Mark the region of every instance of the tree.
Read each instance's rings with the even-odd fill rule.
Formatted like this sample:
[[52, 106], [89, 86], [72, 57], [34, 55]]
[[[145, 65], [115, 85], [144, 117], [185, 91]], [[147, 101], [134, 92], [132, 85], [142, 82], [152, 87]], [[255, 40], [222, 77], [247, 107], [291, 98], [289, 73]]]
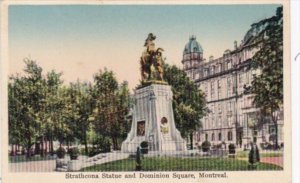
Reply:
[[15, 155], [16, 151], [15, 146], [19, 146], [24, 141], [22, 140], [23, 136], [22, 135], [24, 131], [22, 129], [24, 128], [23, 123], [20, 122], [25, 118], [26, 118], [26, 114], [24, 114], [24, 107], [21, 102], [19, 92], [22, 87], [20, 84], [19, 78], [17, 77], [13, 77], [12, 76], [11, 81], [8, 85], [8, 98], [9, 124], [9, 142], [12, 146], [12, 148], [11, 155]]
[[[24, 60], [26, 66], [24, 70], [26, 76], [11, 76], [9, 86], [10, 91], [9, 98], [9, 108], [10, 112], [9, 125], [11, 131], [11, 135], [17, 134], [16, 138], [16, 142], [21, 143], [27, 150], [27, 157], [31, 157], [31, 146], [36, 143], [36, 149], [38, 149], [38, 142], [42, 136], [44, 128], [45, 122], [43, 117], [44, 115], [45, 93], [45, 80], [42, 76], [42, 68], [37, 65], [35, 61], [28, 59]], [[17, 111], [20, 114], [16, 114]], [[10, 140], [14, 141], [13, 139]]]
[[106, 69], [104, 71], [100, 70], [94, 77], [94, 84], [95, 82], [94, 91], [94, 99], [95, 103], [94, 114], [95, 119], [94, 124], [94, 128], [96, 133], [103, 136], [107, 136], [111, 138], [113, 147], [115, 150], [120, 148], [120, 142], [125, 139], [127, 134], [130, 129], [130, 124], [125, 118], [129, 111], [130, 99], [130, 95], [128, 87], [128, 83], [125, 81], [119, 85], [115, 76], [113, 72]]
[[71, 84], [71, 90], [72, 96], [71, 94], [73, 108], [72, 106], [72, 120], [75, 124], [75, 128], [73, 129], [77, 138], [81, 140], [81, 141], [85, 146], [85, 153], [88, 154], [88, 133], [90, 129], [91, 125], [90, 125], [94, 120], [92, 117], [95, 104], [94, 100], [92, 96], [93, 89], [91, 84], [89, 83], [77, 81], [77, 83], [73, 84]]
[[64, 110], [66, 102], [65, 100], [67, 95], [65, 89], [66, 88], [62, 88], [63, 80], [61, 79], [62, 73], [57, 73], [53, 70], [49, 72], [48, 72], [46, 76], [47, 89], [46, 98], [46, 115], [45, 117], [47, 121], [46, 126], [46, 130], [45, 134], [47, 138], [50, 142], [50, 150], [52, 154], [53, 152], [53, 140], [56, 140], [57, 137], [60, 142], [60, 147], [61, 145], [64, 137], [66, 133], [66, 128], [64, 128], [65, 122], [63, 116], [64, 118]]
[[251, 68], [261, 70], [261, 74], [255, 75], [253, 80], [248, 88], [244, 88], [254, 95], [254, 99], [253, 103], [265, 114], [269, 116], [274, 125], [275, 129], [275, 147], [278, 148], [278, 112], [283, 104], [283, 21], [282, 6], [277, 9], [276, 15], [269, 20], [270, 22], [262, 32], [255, 40], [259, 49], [254, 56], [251, 63]]
[[193, 132], [198, 129], [202, 127], [201, 119], [208, 111], [206, 104], [205, 94], [200, 90], [197, 87], [187, 76], [186, 73], [175, 66], [170, 66], [167, 64], [163, 64], [164, 74], [164, 80], [168, 82], [172, 86], [173, 96], [173, 102], [174, 116], [176, 123], [176, 128], [178, 128], [181, 133], [182, 137], [188, 137], [189, 134], [190, 140], [191, 148], [193, 148]]
[[131, 103], [130, 96], [130, 94], [127, 81], [123, 81], [119, 86], [118, 88], [117, 95], [117, 109], [116, 113], [117, 117], [117, 121], [112, 125], [114, 125], [112, 133], [114, 133], [111, 135], [118, 138], [113, 139], [113, 143], [115, 144], [115, 147], [113, 148], [120, 149], [121, 146], [120, 143], [121, 142], [126, 139], [128, 133], [130, 129], [131, 125], [130, 121], [127, 120], [126, 117], [128, 115]]

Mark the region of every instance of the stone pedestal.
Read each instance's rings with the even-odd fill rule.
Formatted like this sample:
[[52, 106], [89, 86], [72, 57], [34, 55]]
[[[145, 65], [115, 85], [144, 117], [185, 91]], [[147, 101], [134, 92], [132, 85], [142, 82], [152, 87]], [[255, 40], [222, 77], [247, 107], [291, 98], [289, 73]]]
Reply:
[[176, 129], [175, 124], [173, 111], [172, 104], [172, 95], [171, 86], [167, 85], [153, 84], [136, 90], [135, 95], [135, 104], [133, 110], [133, 119], [131, 129], [126, 140], [122, 144], [121, 150], [124, 152], [135, 153], [137, 148], [142, 141], [147, 141], [149, 145], [149, 151], [165, 152], [163, 153], [169, 152], [171, 153], [177, 151], [186, 151], [186, 144], [185, 140], [181, 137], [180, 132]]
[[79, 171], [81, 168], [81, 161], [79, 160], [72, 160], [68, 161], [67, 167], [68, 165], [68, 171]]

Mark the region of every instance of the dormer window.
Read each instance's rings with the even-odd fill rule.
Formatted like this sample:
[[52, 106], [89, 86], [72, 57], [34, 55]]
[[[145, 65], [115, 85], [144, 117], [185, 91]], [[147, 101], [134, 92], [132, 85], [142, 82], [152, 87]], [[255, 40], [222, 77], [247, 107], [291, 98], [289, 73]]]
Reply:
[[228, 70], [231, 69], [231, 62], [229, 60], [227, 63], [227, 68]]

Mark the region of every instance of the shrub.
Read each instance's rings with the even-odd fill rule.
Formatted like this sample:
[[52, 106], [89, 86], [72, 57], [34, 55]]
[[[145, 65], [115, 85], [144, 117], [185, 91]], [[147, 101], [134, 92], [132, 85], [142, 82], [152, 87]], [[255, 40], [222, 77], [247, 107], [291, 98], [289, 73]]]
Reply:
[[211, 143], [208, 141], [204, 141], [202, 144], [202, 151], [204, 152], [208, 152], [211, 146]]
[[148, 142], [147, 141], [143, 141], [142, 143], [141, 141], [140, 147], [141, 145], [141, 150], [142, 154], [147, 154], [148, 152]]
[[88, 156], [92, 156], [100, 153], [104, 153], [109, 152], [111, 151], [111, 147], [112, 143], [110, 138], [101, 136], [98, 136], [94, 142], [93, 141], [93, 145], [92, 152], [88, 154], [90, 155]]
[[78, 158], [79, 154], [79, 149], [76, 147], [69, 149], [68, 153], [69, 153], [71, 160], [76, 160]]
[[229, 149], [229, 153], [231, 154], [235, 154], [235, 150], [236, 146], [235, 145], [231, 143], [231, 145], [230, 143], [228, 147]]
[[85, 148], [80, 148], [80, 155], [85, 155]]
[[60, 159], [64, 158], [66, 152], [64, 148], [63, 147], [59, 147], [56, 152], [58, 158]]
[[219, 149], [223, 148], [223, 145], [225, 145], [225, 142], [221, 142], [221, 143], [215, 145], [214, 144], [212, 148], [215, 149]]
[[24, 149], [21, 150], [21, 155], [25, 155], [26, 154], [26, 150]]
[[90, 149], [89, 152], [88, 156], [91, 157], [92, 157], [100, 153], [101, 153], [99, 148], [94, 147]]

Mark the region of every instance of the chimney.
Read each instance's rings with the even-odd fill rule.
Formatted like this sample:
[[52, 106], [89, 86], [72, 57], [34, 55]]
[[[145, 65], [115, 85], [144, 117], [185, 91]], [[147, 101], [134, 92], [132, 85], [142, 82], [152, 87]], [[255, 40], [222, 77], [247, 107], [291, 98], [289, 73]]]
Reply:
[[238, 49], [237, 48], [237, 41], [235, 39], [234, 44], [234, 50]]

